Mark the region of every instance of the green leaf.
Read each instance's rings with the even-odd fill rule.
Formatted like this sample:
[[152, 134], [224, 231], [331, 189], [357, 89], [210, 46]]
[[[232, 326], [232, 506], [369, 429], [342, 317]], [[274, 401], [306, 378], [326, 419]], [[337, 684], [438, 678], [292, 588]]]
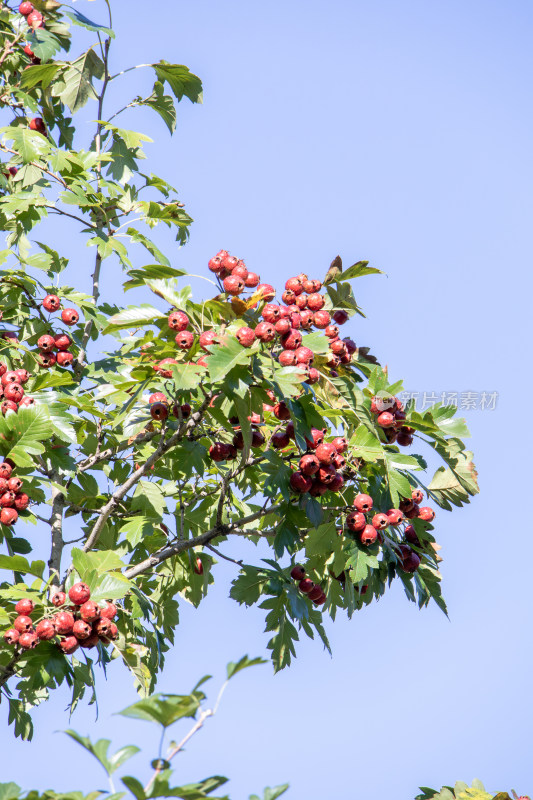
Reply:
[[108, 756], [108, 750], [111, 742], [107, 739], [101, 739], [93, 743], [89, 737], [83, 736], [70, 729], [63, 731], [63, 732], [87, 750], [101, 765], [108, 775], [112, 774], [126, 761], [140, 751], [139, 747], [132, 745], [125, 746], [118, 751], [112, 756]]
[[160, 82], [167, 82], [176, 98], [180, 101], [185, 96], [194, 103], [202, 103], [202, 87], [201, 80], [189, 70], [186, 66], [173, 64], [167, 62], [163, 60], [152, 65]]
[[207, 358], [209, 374], [212, 382], [215, 383], [223, 379], [232, 368], [238, 365], [244, 365], [248, 364], [250, 357], [257, 348], [244, 348], [235, 337], [226, 336], [222, 345], [216, 345], [211, 347], [211, 354]]
[[4, 458], [11, 458], [19, 467], [34, 467], [34, 462], [31, 456], [42, 454], [45, 449], [42, 443], [50, 438], [52, 434], [52, 426], [45, 406], [39, 405], [19, 408], [16, 414], [9, 414], [0, 420], [0, 433], [2, 437], [0, 445], [4, 451]]
[[104, 72], [104, 64], [94, 50], [89, 49], [62, 71], [61, 80], [54, 83], [53, 93], [61, 99], [69, 108], [72, 113], [78, 112], [90, 99], [97, 99], [98, 95], [92, 84], [92, 78], [102, 79]]
[[242, 670], [251, 666], [267, 663], [265, 660], [260, 657], [257, 657], [251, 660], [246, 654], [237, 662], [229, 662], [227, 665], [227, 678], [228, 680], [236, 674]]
[[152, 109], [161, 116], [171, 134], [174, 132], [176, 125], [176, 110], [172, 98], [168, 95], [164, 95], [164, 88], [162, 82], [156, 81], [151, 95], [138, 102], [139, 105], [144, 105]]
[[115, 35], [112, 29], [103, 25], [98, 24], [92, 21], [76, 10], [71, 8], [64, 8], [63, 13], [72, 20], [73, 23], [86, 29], [98, 33], [103, 33], [111, 38], [115, 38]]
[[145, 326], [165, 317], [164, 314], [154, 307], [148, 304], [142, 304], [139, 306], [130, 306], [114, 315], [109, 320], [108, 324], [103, 331], [104, 334], [126, 328], [139, 327]]
[[159, 723], [165, 728], [182, 718], [194, 718], [200, 706], [200, 702], [204, 697], [203, 693], [195, 691], [189, 695], [155, 694], [149, 697], [129, 706], [118, 713], [123, 716], [131, 718]]
[[242, 572], [237, 578], [233, 580], [229, 596], [241, 604], [251, 605], [256, 602], [260, 597], [262, 588], [268, 579], [264, 574], [259, 571], [256, 567], [246, 565], [242, 567]]
[[372, 267], [368, 267], [368, 261], [359, 261], [334, 277], [331, 282], [335, 282], [339, 283], [360, 277], [375, 274], [384, 274], [381, 270]]
[[16, 783], [11, 782], [9, 783], [0, 783], [0, 800], [17, 800], [20, 795], [22, 790]]

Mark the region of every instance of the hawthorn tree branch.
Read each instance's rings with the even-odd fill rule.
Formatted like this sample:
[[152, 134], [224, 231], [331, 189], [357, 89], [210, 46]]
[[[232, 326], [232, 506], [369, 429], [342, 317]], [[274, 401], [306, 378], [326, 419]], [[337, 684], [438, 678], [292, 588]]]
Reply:
[[211, 400], [212, 395], [210, 393], [204, 400], [199, 409], [191, 415], [187, 422], [182, 422], [177, 431], [167, 439], [161, 438], [154, 452], [138, 470], [131, 474], [127, 480], [112, 494], [109, 500], [102, 509], [83, 548], [85, 552], [94, 547], [107, 520], [118, 504], [162, 456], [180, 442], [186, 434], [199, 424]]
[[[62, 534], [63, 520], [63, 513], [66, 502], [65, 496], [55, 484], [52, 488], [52, 513], [49, 522], [51, 526], [51, 549], [49, 561], [48, 560], [49, 573], [52, 579], [52, 584], [58, 586], [59, 584], [61, 559], [64, 546], [64, 542]], [[56, 483], [60, 478], [59, 473], [53, 472], [51, 476], [52, 480]]]
[[211, 540], [220, 536], [226, 536], [235, 533], [246, 535], [246, 531], [238, 531], [242, 526], [261, 518], [281, 508], [281, 504], [277, 504], [262, 509], [227, 525], [216, 526], [208, 531], [192, 539], [182, 540], [168, 546], [153, 554], [143, 561], [127, 569], [124, 574], [126, 578], [131, 579], [152, 569], [172, 557], [188, 549], [208, 544]]

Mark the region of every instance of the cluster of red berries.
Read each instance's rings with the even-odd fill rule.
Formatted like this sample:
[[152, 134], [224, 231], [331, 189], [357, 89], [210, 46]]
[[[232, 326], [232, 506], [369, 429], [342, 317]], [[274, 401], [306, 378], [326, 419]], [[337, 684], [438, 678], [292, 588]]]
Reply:
[[1, 411], [4, 416], [10, 411], [18, 411], [19, 407], [29, 406], [34, 404], [34, 399], [25, 395], [24, 386], [31, 376], [27, 370], [23, 369], [9, 370], [5, 363], [0, 363], [0, 407]]
[[397, 397], [388, 395], [383, 397], [379, 396], [373, 396], [371, 404], [371, 411], [376, 417], [377, 424], [383, 429], [388, 443], [396, 443], [403, 446], [408, 446], [412, 444], [414, 429], [405, 425], [406, 415], [403, 404]]
[[[163, 392], [155, 392], [149, 396], [150, 412], [153, 419], [160, 421], [165, 421], [168, 417], [170, 413], [170, 402], [167, 397]], [[186, 403], [182, 404], [172, 403], [172, 413], [176, 418], [187, 419], [190, 415], [192, 410], [190, 404]]]
[[231, 255], [225, 250], [220, 250], [208, 263], [208, 267], [211, 272], [215, 273], [222, 282], [223, 289], [228, 294], [235, 296], [242, 294], [247, 289], [254, 289], [266, 299], [273, 297], [275, 293], [273, 287], [268, 284], [260, 284], [260, 276], [254, 272], [248, 271], [244, 262]]
[[[358, 534], [359, 541], [367, 547], [378, 541], [383, 542], [383, 537], [381, 531], [389, 527], [397, 528], [408, 519], [418, 518], [426, 522], [432, 522], [435, 516], [433, 509], [419, 506], [424, 496], [421, 489], [413, 490], [411, 499], [401, 500], [399, 509], [391, 509], [386, 512], [375, 513], [369, 523], [367, 516], [373, 509], [373, 500], [370, 495], [361, 493], [356, 496], [353, 504], [356, 508], [347, 515], [345, 523], [348, 531]], [[403, 532], [404, 541], [398, 545], [401, 567], [408, 572], [415, 572], [420, 564], [420, 557], [410, 546], [411, 544], [422, 547], [413, 525], [408, 525]]]
[[305, 577], [306, 573], [305, 568], [301, 565], [297, 564], [292, 569], [290, 574], [293, 579], [298, 581], [298, 589], [312, 601], [314, 605], [323, 605], [326, 600], [326, 596], [322, 588], [319, 584], [315, 584], [311, 579]]
[[32, 29], [45, 27], [44, 17], [39, 11], [35, 10], [31, 2], [24, 1], [20, 5], [18, 10], [21, 15], [25, 17], [28, 25]]
[[[34, 649], [41, 641], [48, 641], [58, 638], [58, 647], [64, 654], [71, 654], [80, 646], [84, 648], [93, 648], [100, 642], [107, 644], [118, 637], [118, 629], [113, 620], [118, 612], [114, 603], [108, 601], [103, 609], [91, 600], [89, 587], [80, 581], [72, 586], [67, 595], [73, 605], [50, 616], [43, 616], [35, 625], [30, 615], [34, 612], [35, 604], [31, 599], [23, 599], [17, 602], [15, 609], [18, 615], [14, 621], [13, 627], [4, 632], [4, 641], [10, 645], [17, 645], [24, 650]], [[50, 600], [55, 607], [64, 606], [68, 600], [64, 592], [57, 591]]]
[[27, 509], [30, 502], [30, 498], [26, 493], [22, 491], [23, 483], [20, 477], [13, 474], [15, 465], [12, 461], [6, 460], [0, 464], [0, 523], [10, 527], [15, 524], [18, 518], [18, 512]]
[[[48, 369], [56, 365], [63, 367], [68, 367], [72, 365], [74, 358], [73, 354], [69, 351], [73, 343], [71, 338], [65, 333], [57, 334], [44, 334], [38, 339], [37, 344], [39, 348], [38, 359], [39, 365], [43, 368]], [[64, 308], [61, 313], [61, 319], [63, 323], [69, 326], [77, 325], [79, 319], [79, 314], [74, 308]], [[55, 295], [49, 294], [43, 299], [42, 304], [43, 308], [49, 312], [56, 312], [60, 310], [61, 304], [59, 297]]]
[[313, 428], [312, 435], [312, 440], [307, 440], [308, 450], [314, 451], [302, 455], [299, 461], [299, 469], [291, 474], [290, 483], [292, 490], [299, 494], [309, 493], [314, 497], [320, 497], [327, 491], [339, 492], [344, 485], [343, 475], [337, 470], [342, 470], [346, 464], [343, 454], [348, 448], [348, 443], [344, 437], [335, 437], [332, 442], [324, 442], [324, 432]]

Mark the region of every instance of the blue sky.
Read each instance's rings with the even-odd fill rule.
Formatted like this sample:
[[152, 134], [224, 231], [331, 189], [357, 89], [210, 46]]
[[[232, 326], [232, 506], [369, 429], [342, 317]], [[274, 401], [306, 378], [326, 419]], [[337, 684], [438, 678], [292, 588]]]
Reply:
[[[395, 378], [404, 377], [407, 389], [422, 392], [498, 392], [497, 409], [467, 411], [482, 493], [466, 509], [439, 513], [436, 524], [450, 620], [434, 607], [419, 613], [398, 588], [351, 620], [328, 625], [334, 659], [316, 642], [302, 641], [294, 667], [274, 677], [269, 666], [252, 669], [235, 679], [217, 716], [190, 745], [177, 774], [184, 782], [215, 773], [229, 775], [231, 797], [242, 798], [268, 784], [291, 781], [290, 797], [412, 798], [417, 787], [481, 778], [489, 789], [533, 792], [530, 739], [531, 598], [529, 569], [530, 533], [527, 517], [528, 450], [531, 383], [527, 373], [532, 255], [531, 42], [533, 10], [529, 2], [380, 0], [245, 3], [240, 0], [186, 4], [162, 0], [151, 6], [115, 2], [115, 68], [161, 59], [186, 64], [204, 80], [204, 106], [180, 105], [174, 139], [155, 115], [137, 111], [123, 115], [121, 125], [149, 133], [157, 144], [148, 146], [149, 168], [175, 184], [195, 221], [187, 247], [173, 251], [174, 265], [205, 273], [208, 258], [223, 246], [240, 257], [265, 280], [277, 284], [301, 270], [319, 278], [338, 252], [347, 264], [365, 258], [388, 274], [360, 280], [354, 289], [368, 319], [351, 322], [346, 331], [360, 344], [370, 345]], [[159, 689], [182, 692], [208, 671], [221, 681], [225, 662], [244, 654], [266, 654], [261, 614], [240, 608], [226, 596], [234, 565], [219, 566], [218, 586], [199, 611], [182, 607], [182, 624]], [[67, 698], [60, 693], [37, 713], [34, 745], [3, 739], [0, 776], [28, 787], [28, 773], [39, 774], [41, 787], [94, 789], [96, 775], [75, 744], [54, 732], [69, 725], [62, 711]], [[78, 731], [124, 743], [135, 740], [157, 745], [147, 726], [112, 715], [136, 697], [124, 673], [114, 664], [107, 684], [100, 682], [100, 718], [95, 725], [93, 709], [81, 708], [70, 723]], [[108, 107], [149, 87], [149, 72], [135, 71], [110, 93]], [[72, 227], [66, 244], [89, 291], [89, 258]], [[103, 275], [103, 293], [116, 297], [120, 269], [114, 265]], [[75, 7], [103, 22], [104, 4], [79, 1]]]

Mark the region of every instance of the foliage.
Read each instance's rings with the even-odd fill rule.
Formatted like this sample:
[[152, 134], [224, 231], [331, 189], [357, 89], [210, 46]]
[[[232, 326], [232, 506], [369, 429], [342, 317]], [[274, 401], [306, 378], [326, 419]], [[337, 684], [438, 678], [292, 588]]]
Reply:
[[[208, 777], [197, 782], [179, 786], [174, 785], [172, 762], [183, 750], [192, 737], [201, 730], [208, 719], [216, 714], [223, 692], [231, 678], [241, 670], [264, 661], [260, 658], [250, 659], [245, 655], [237, 664], [229, 664], [227, 677], [212, 708], [203, 708], [202, 704], [206, 701], [206, 695], [199, 689], [211, 676], [203, 676], [189, 695], [156, 695], [142, 700], [121, 712], [126, 716], [147, 721], [162, 727], [157, 756], [149, 761], [152, 773], [147, 783], [130, 774], [119, 775], [122, 790], [118, 791], [117, 772], [142, 750], [136, 745], [126, 745], [110, 755], [110, 739], [100, 739], [94, 742], [88, 737], [68, 729], [64, 732], [96, 760], [105, 773], [111, 792], [93, 791], [86, 795], [81, 791], [62, 792], [33, 790], [24, 790], [13, 782], [0, 784], [0, 799], [5, 800], [78, 800], [93, 800], [105, 794], [109, 799], [118, 800], [123, 797], [132, 797], [138, 800], [161, 797], [176, 797], [185, 800], [229, 800], [229, 794], [219, 795], [218, 790], [228, 782], [227, 778], [217, 775]], [[166, 730], [184, 718], [193, 719], [194, 723], [179, 742], [171, 741], [164, 751]], [[275, 800], [287, 791], [288, 784], [265, 788], [262, 800]], [[250, 796], [249, 800], [261, 800], [256, 794]], [[89, 774], [83, 770], [79, 770], [82, 775]]]
[[456, 783], [454, 787], [443, 787], [440, 791], [421, 787], [421, 794], [417, 795], [415, 800], [513, 800], [530, 800], [525, 796], [519, 798], [513, 790], [512, 797], [506, 792], [500, 792], [494, 795], [486, 791], [480, 780], [474, 780], [470, 787], [465, 783], [460, 781]]
[[[31, 404], [0, 416], [0, 454], [20, 477], [31, 504], [20, 510], [16, 536], [12, 524], [1, 525], [0, 623], [7, 630], [15, 620], [14, 602], [27, 596], [36, 604], [34, 620], [54, 618], [57, 592], [85, 581], [97, 603], [117, 603], [117, 639], [102, 636], [90, 648], [64, 654], [53, 641], [41, 641], [36, 648], [5, 646], [0, 653], [0, 684], [17, 737], [32, 738], [31, 708], [47, 699], [51, 690], [65, 683], [72, 689], [71, 709], [86, 693], [95, 696], [95, 667], [119, 658], [132, 673], [139, 692], [152, 707], [166, 698], [150, 698], [179, 622], [179, 603], [200, 604], [214, 581], [214, 566], [220, 557], [234, 561], [237, 573], [229, 593], [239, 604], [263, 608], [269, 648], [276, 671], [291, 663], [300, 634], [318, 638], [330, 649], [323, 618], [344, 611], [349, 615], [382, 596], [393, 580], [401, 580], [408, 598], [424, 607], [432, 599], [445, 611], [440, 585], [439, 558], [431, 520], [411, 519], [417, 541], [405, 545], [403, 524], [390, 526], [368, 547], [344, 524], [358, 494], [369, 493], [376, 513], [411, 504], [412, 491], [422, 489], [430, 501], [444, 509], [465, 504], [478, 490], [472, 456], [462, 442], [468, 431], [453, 409], [436, 404], [422, 413], [406, 406], [404, 428], [429, 455], [445, 461], [429, 483], [424, 455], [402, 453], [400, 444], [376, 422], [372, 398], [391, 399], [403, 389], [364, 347], [354, 347], [349, 358], [333, 368], [328, 341], [320, 331], [304, 335], [302, 344], [313, 350], [317, 381], [301, 365], [281, 366], [274, 345], [242, 346], [234, 335], [242, 325], [256, 327], [269, 297], [254, 289], [248, 299], [228, 296], [219, 276], [214, 275], [212, 296], [193, 300], [184, 271], [162, 252], [152, 232], [160, 225], [172, 230], [179, 245], [186, 243], [192, 221], [175, 189], [163, 178], [142, 170], [148, 136], [116, 125], [117, 115], [140, 106], [155, 110], [172, 134], [180, 100], [201, 101], [201, 82], [184, 66], [161, 61], [148, 67], [154, 74], [153, 91], [108, 115], [104, 104], [107, 87], [134, 66], [111, 76], [108, 57], [114, 38], [111, 15], [105, 25], [49, 0], [34, 3], [44, 13], [45, 27], [29, 27], [25, 18], [5, 4], [0, 11], [1, 105], [6, 115], [0, 146], [5, 159], [0, 176], [0, 228], [7, 233], [7, 247], [1, 252], [0, 306], [6, 331], [0, 339], [0, 361], [7, 371], [26, 370], [25, 396]], [[290, 478], [314, 431], [325, 429], [327, 439], [346, 437], [341, 490], [314, 497], [290, 491]], [[90, 295], [68, 284], [65, 276], [76, 275], [54, 233], [49, 240], [47, 222], [52, 216], [76, 232], [95, 257]], [[344, 271], [337, 258], [323, 281], [327, 313], [362, 314], [349, 281], [380, 272], [362, 261]], [[68, 331], [73, 364], [53, 362], [37, 344], [49, 332]], [[106, 279], [112, 262], [124, 269], [123, 291], [135, 291], [141, 300], [125, 308], [115, 303]], [[178, 349], [168, 319], [171, 310], [186, 312], [194, 340], [185, 350]], [[323, 593], [317, 605], [297, 588], [290, 571], [303, 558], [307, 576]], [[75, 129], [74, 115], [92, 101], [98, 121], [89, 142]], [[80, 320], [70, 325], [47, 311], [42, 299], [57, 295], [63, 308], [79, 308]], [[50, 559], [31, 561], [37, 521], [49, 531]], [[215, 441], [228, 446], [240, 431], [243, 447], [229, 459], [214, 461], [209, 452]], [[167, 418], [154, 418], [150, 395], [164, 392], [171, 412]], [[75, 42], [87, 36], [90, 44], [69, 62], [72, 24], [81, 28]], [[74, 517], [80, 527], [75, 547], [63, 537], [63, 521]], [[271, 443], [288, 422], [292, 425], [290, 443], [278, 450]], [[230, 558], [224, 550], [231, 541], [240, 542], [240, 558]], [[201, 348], [199, 336], [213, 330], [218, 338]], [[405, 547], [415, 555], [415, 569], [406, 569]], [[282, 426], [276, 406], [284, 402], [288, 418]]]

